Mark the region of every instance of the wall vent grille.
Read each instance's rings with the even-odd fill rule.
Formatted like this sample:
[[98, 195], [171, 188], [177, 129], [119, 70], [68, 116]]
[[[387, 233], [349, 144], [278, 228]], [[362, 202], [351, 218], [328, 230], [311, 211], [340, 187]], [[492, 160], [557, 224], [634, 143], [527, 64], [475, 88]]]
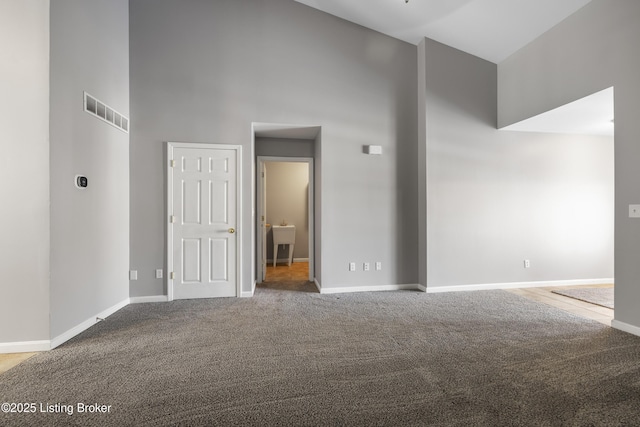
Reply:
[[84, 110], [95, 117], [129, 134], [129, 119], [86, 92], [84, 92]]

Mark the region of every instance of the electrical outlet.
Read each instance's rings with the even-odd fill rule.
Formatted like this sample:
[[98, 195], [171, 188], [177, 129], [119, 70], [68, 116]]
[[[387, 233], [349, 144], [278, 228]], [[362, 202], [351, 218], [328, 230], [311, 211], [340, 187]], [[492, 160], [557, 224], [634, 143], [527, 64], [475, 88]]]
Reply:
[[370, 269], [370, 264], [369, 262], [365, 262], [363, 265], [363, 270], [365, 271], [369, 271]]
[[356, 263], [354, 262], [350, 262], [349, 267], [349, 271], [356, 271]]
[[133, 281], [133, 280], [137, 280], [137, 270], [130, 270], [129, 275], [129, 279]]
[[156, 269], [155, 276], [158, 280], [159, 279], [163, 278], [163, 270], [161, 269]]
[[529, 268], [531, 267], [530, 260], [526, 259], [525, 261], [524, 259], [524, 268]]
[[381, 271], [382, 269], [382, 263], [380, 262], [376, 262], [375, 265], [375, 270], [377, 271]]

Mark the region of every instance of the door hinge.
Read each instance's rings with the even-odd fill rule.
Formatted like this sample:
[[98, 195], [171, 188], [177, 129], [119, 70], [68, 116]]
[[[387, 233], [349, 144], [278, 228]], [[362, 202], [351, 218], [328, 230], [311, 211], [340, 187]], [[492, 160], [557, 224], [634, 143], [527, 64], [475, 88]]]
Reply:
[[264, 222], [265, 221], [265, 217], [263, 216], [261, 216], [261, 220]]
[[170, 274], [170, 279], [173, 280], [175, 279], [175, 274], [176, 273], [172, 272]]
[[170, 223], [174, 223], [176, 222], [176, 218], [175, 215], [171, 215], [170, 218]]
[[174, 168], [176, 164], [175, 160], [170, 160], [170, 167]]

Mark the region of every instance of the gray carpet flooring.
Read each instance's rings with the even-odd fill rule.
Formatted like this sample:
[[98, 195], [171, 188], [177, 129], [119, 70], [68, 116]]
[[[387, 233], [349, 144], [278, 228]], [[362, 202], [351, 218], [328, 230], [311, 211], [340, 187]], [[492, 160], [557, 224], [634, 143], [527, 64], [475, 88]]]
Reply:
[[[607, 327], [503, 291], [489, 291], [431, 294], [408, 291], [330, 295], [259, 288], [252, 299], [218, 299], [130, 305], [53, 351], [39, 354], [0, 376], [1, 402], [22, 402], [49, 405], [70, 405], [75, 413], [0, 413], [1, 426], [135, 426], [204, 425], [236, 426], [627, 426], [640, 425], [640, 338]], [[111, 405], [108, 413], [77, 412], [77, 403]]]
[[614, 287], [606, 288], [593, 287], [595, 288], [582, 288], [558, 290], [551, 291], [554, 293], [604, 307], [614, 309]]

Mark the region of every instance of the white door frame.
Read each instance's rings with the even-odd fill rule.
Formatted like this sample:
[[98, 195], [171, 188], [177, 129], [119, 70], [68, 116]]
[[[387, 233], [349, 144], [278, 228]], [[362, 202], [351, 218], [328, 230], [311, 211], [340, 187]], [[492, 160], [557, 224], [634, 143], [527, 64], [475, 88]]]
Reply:
[[165, 165], [167, 173], [166, 188], [167, 192], [165, 218], [167, 225], [167, 229], [166, 233], [167, 239], [166, 250], [165, 254], [167, 261], [166, 277], [167, 295], [168, 301], [173, 301], [174, 297], [174, 286], [173, 273], [174, 269], [173, 258], [173, 225], [171, 221], [172, 212], [173, 190], [173, 168], [174, 148], [200, 148], [236, 150], [236, 178], [237, 182], [236, 213], [236, 240], [236, 297], [241, 296], [242, 280], [242, 228], [243, 221], [242, 208], [242, 184], [241, 180], [242, 174], [242, 146], [225, 144], [203, 143], [167, 142]]
[[258, 169], [257, 180], [257, 213], [256, 218], [257, 242], [258, 256], [256, 281], [261, 281], [263, 276], [263, 268], [266, 268], [261, 261], [267, 257], [261, 253], [264, 247], [263, 240], [262, 223], [261, 219], [263, 214], [263, 193], [264, 181], [261, 173], [264, 163], [273, 162], [308, 163], [309, 182], [308, 189], [308, 226], [309, 234], [308, 239], [309, 251], [309, 281], [315, 281], [315, 255], [314, 251], [315, 247], [314, 240], [315, 223], [314, 219], [314, 159], [309, 157], [287, 157], [257, 156]]

